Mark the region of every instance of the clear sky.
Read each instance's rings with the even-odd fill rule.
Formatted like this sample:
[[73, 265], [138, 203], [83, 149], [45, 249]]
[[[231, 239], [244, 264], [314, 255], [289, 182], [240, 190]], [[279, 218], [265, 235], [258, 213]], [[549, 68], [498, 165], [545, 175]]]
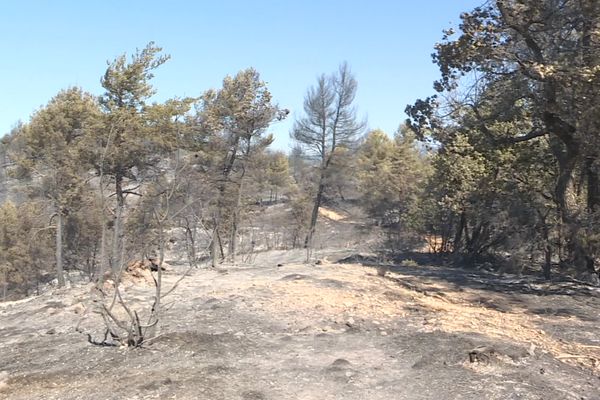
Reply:
[[267, 82], [276, 102], [292, 111], [290, 118], [271, 127], [276, 139], [274, 147], [286, 150], [289, 145], [289, 131], [295, 117], [301, 113], [304, 94], [319, 74], [333, 72], [344, 59], [349, 63], [358, 81], [357, 105], [360, 114], [366, 116], [370, 128], [380, 128], [391, 134], [405, 118], [405, 105], [433, 93], [432, 83], [438, 76], [437, 67], [430, 62], [434, 44], [441, 39], [442, 30], [458, 23], [460, 14], [481, 4], [484, 0], [309, 0], [303, 1], [231, 0], [195, 1], [57, 0], [53, 1], [1, 0], [0, 9], [0, 136], [8, 132], [18, 120], [27, 121], [32, 112], [44, 104], [61, 89], [76, 85], [95, 94], [101, 94], [100, 77], [106, 68], [106, 62], [125, 52], [130, 53], [153, 41], [173, 58], [156, 72], [154, 84], [158, 92], [156, 99], [161, 100], [175, 96], [197, 96], [207, 89], [219, 87], [224, 77], [252, 65]]

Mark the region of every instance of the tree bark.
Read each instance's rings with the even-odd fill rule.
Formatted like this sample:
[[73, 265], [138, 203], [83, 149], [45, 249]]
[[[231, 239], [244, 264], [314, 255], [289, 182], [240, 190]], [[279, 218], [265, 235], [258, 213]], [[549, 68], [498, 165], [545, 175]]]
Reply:
[[599, 186], [600, 180], [597, 172], [594, 168], [595, 157], [590, 156], [586, 161], [587, 188], [587, 206], [588, 212], [593, 213], [597, 210], [600, 203], [600, 190]]
[[217, 262], [218, 245], [219, 247], [218, 240], [218, 226], [216, 223], [212, 233], [211, 254], [211, 266], [212, 268], [216, 268], [218, 261]]
[[123, 177], [118, 174], [115, 177], [115, 185], [117, 205], [116, 206], [116, 215], [113, 230], [113, 245], [111, 257], [111, 267], [116, 280], [118, 274], [122, 267], [123, 260], [122, 259], [124, 234], [123, 236], [123, 216], [125, 201], [122, 185]]
[[196, 268], [197, 268], [196, 245], [195, 239], [196, 235], [196, 225], [194, 225], [193, 230], [190, 224], [189, 219], [185, 217], [185, 222], [186, 240], [187, 248], [188, 262]]
[[547, 280], [551, 280], [552, 254], [552, 247], [550, 243], [546, 241], [545, 246], [545, 259], [543, 269], [544, 278]]
[[547, 280], [551, 280], [552, 255], [552, 244], [550, 240], [550, 235], [549, 228], [546, 221], [546, 217], [538, 211], [541, 220], [542, 226], [542, 231], [544, 242], [544, 256], [545, 254], [543, 269], [544, 278]]
[[104, 281], [104, 276], [106, 272], [106, 268], [107, 250], [106, 251], [107, 243], [107, 232], [106, 221], [102, 221], [102, 228], [100, 250], [100, 258], [99, 263], [96, 280], [101, 286]]
[[452, 251], [454, 254], [458, 254], [460, 250], [460, 244], [462, 240], [463, 231], [464, 231], [466, 223], [466, 215], [465, 211], [462, 211], [460, 217], [459, 224], [457, 228], [455, 236], [453, 242], [453, 247]]
[[159, 259], [157, 271], [157, 276], [155, 280], [155, 299], [151, 311], [151, 315], [150, 326], [143, 336], [138, 340], [142, 340], [152, 338], [156, 336], [158, 329], [158, 321], [160, 320], [161, 306], [162, 275], [162, 271], [165, 255], [164, 247], [165, 249], [164, 230], [164, 221], [160, 220], [158, 221], [159, 227]]
[[[592, 214], [596, 212], [600, 203], [599, 179], [598, 175], [593, 166], [595, 159], [590, 157], [586, 162], [587, 186], [587, 208], [589, 213]], [[594, 254], [586, 254], [586, 270], [592, 273], [596, 273]]]
[[237, 244], [237, 235], [239, 220], [238, 222], [239, 216], [239, 211], [236, 206], [233, 211], [231, 230], [230, 240], [229, 241], [228, 248], [229, 258], [232, 264], [235, 264], [236, 260]]
[[305, 248], [312, 248], [314, 234], [316, 229], [316, 225], [318, 217], [318, 212], [321, 205], [322, 199], [323, 194], [325, 186], [325, 171], [323, 168], [321, 171], [319, 183], [315, 199], [311, 216], [310, 224], [308, 233], [305, 240]]
[[56, 269], [58, 284], [59, 288], [65, 286], [65, 281], [63, 267], [63, 254], [62, 250], [63, 244], [63, 214], [59, 208], [57, 215], [56, 230], [56, 250], [55, 254], [56, 260]]
[[215, 226], [212, 233], [211, 254], [211, 267], [216, 268], [218, 261], [218, 255], [219, 253], [222, 261], [224, 258], [224, 252], [219, 231], [219, 224], [218, 220], [220, 218], [218, 214], [215, 221]]
[[239, 215], [242, 193], [242, 181], [244, 177], [245, 173], [245, 169], [243, 168], [242, 174], [240, 177], [240, 182], [237, 189], [237, 194], [236, 201], [233, 207], [232, 223], [231, 228], [231, 234], [228, 248], [229, 254], [229, 258], [234, 265], [236, 261], [237, 241], [237, 234], [239, 227]]

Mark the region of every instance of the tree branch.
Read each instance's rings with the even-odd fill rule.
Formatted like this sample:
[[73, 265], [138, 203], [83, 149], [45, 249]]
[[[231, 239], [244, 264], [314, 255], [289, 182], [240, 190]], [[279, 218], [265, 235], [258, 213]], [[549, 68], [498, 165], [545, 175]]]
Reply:
[[546, 136], [548, 133], [547, 131], [539, 130], [535, 129], [537, 130], [532, 130], [532, 131], [525, 135], [519, 136], [512, 138], [508, 138], [507, 141], [514, 144], [523, 142], [531, 140], [535, 138]]

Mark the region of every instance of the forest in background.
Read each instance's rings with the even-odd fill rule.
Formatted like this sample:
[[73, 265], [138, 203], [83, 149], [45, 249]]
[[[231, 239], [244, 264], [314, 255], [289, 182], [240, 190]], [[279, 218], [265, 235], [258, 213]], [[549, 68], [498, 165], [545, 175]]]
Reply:
[[[183, 243], [188, 264], [236, 262], [249, 251], [306, 247], [309, 258], [321, 206], [338, 202], [356, 203], [385, 234], [378, 250], [392, 254], [414, 249], [426, 238], [433, 239], [431, 250], [464, 267], [479, 265], [509, 271], [531, 270], [550, 279], [554, 273], [569, 273], [598, 284], [597, 260], [600, 250], [598, 219], [600, 192], [597, 128], [600, 80], [600, 6], [595, 0], [496, 0], [461, 15], [460, 29], [445, 31], [432, 56], [440, 71], [440, 79], [433, 84], [436, 93], [407, 107], [408, 120], [395, 132], [370, 131], [357, 114], [355, 96], [358, 84], [348, 65], [343, 63], [334, 73], [321, 75], [305, 94], [304, 111], [290, 133], [295, 146], [289, 154], [270, 150], [269, 126], [287, 117], [288, 111], [278, 106], [258, 72], [251, 67], [223, 80], [222, 87], [205, 91], [199, 98], [176, 98], [160, 103], [151, 102], [153, 75], [169, 58], [153, 43], [129, 56], [123, 55], [110, 62], [101, 82], [105, 92], [97, 98], [81, 88], [66, 88], [0, 141], [0, 255], [0, 278], [3, 300], [33, 293], [40, 283], [55, 279], [59, 286], [65, 283], [65, 270], [80, 270], [97, 282], [118, 275], [133, 260], [153, 258], [161, 265], [169, 242]], [[280, 202], [285, 203], [289, 214], [276, 236], [254, 229], [261, 209]]]

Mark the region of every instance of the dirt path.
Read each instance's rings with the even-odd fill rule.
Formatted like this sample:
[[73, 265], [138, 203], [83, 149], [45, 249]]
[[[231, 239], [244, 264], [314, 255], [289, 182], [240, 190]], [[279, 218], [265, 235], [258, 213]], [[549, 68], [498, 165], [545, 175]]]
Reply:
[[[597, 331], [600, 300], [594, 289], [578, 286], [542, 287], [543, 283], [527, 285], [471, 273], [428, 266], [396, 267], [385, 277], [377, 276], [375, 269], [358, 264], [324, 263], [318, 266], [289, 263], [303, 256], [273, 252], [259, 256], [253, 266], [225, 267], [226, 271], [196, 270], [165, 303], [168, 308], [160, 330], [165, 335], [147, 348], [132, 350], [91, 346], [74, 328], [83, 315], [82, 329], [99, 335], [98, 316], [83, 310], [90, 307], [86, 286], [0, 306], [0, 398], [15, 399], [477, 399], [600, 399], [599, 379], [600, 335]], [[150, 287], [133, 285], [124, 292], [131, 301], [141, 304], [151, 295]], [[164, 279], [173, 283], [178, 275], [170, 271]], [[287, 263], [277, 268], [284, 255]]]

